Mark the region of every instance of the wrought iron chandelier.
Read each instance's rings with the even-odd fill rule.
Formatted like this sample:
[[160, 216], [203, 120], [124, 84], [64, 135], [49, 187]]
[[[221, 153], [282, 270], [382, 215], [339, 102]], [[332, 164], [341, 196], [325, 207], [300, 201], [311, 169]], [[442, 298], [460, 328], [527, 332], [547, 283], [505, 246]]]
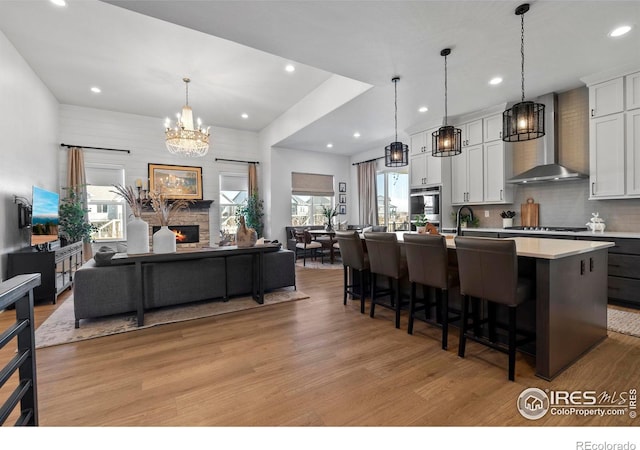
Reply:
[[461, 129], [448, 125], [447, 124], [447, 57], [452, 51], [448, 48], [441, 50], [440, 55], [445, 57], [445, 110], [444, 125], [432, 134], [432, 156], [439, 157], [448, 157], [457, 155], [461, 153]]
[[176, 125], [172, 127], [169, 117], [165, 121], [166, 135], [166, 145], [169, 152], [173, 154], [190, 157], [201, 157], [207, 154], [209, 147], [209, 127], [204, 128], [200, 119], [197, 120], [197, 128], [194, 128], [192, 108], [188, 105], [188, 88], [189, 78], [183, 78], [186, 89], [186, 102], [182, 109], [182, 114], [178, 113]]
[[408, 145], [398, 142], [397, 129], [397, 83], [400, 79], [399, 77], [395, 77], [391, 79], [394, 84], [395, 96], [395, 141], [385, 147], [385, 167], [399, 167], [408, 165]]
[[526, 3], [516, 7], [515, 14], [521, 16], [521, 87], [522, 93], [521, 102], [517, 103], [503, 113], [503, 141], [508, 142], [515, 142], [531, 140], [539, 138], [545, 135], [545, 118], [544, 120], [545, 105], [531, 101], [525, 101], [524, 80], [524, 15], [529, 9], [530, 5]]

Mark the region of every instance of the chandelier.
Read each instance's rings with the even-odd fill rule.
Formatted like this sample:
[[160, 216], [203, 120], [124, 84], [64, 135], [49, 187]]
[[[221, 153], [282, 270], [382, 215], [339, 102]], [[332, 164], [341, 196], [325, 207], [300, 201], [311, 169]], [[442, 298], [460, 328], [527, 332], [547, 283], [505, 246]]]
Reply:
[[445, 89], [445, 108], [444, 125], [436, 131], [432, 133], [432, 156], [437, 157], [448, 157], [457, 155], [461, 153], [461, 129], [451, 126], [447, 124], [448, 117], [447, 102], [447, 56], [451, 53], [451, 49], [447, 48], [441, 51], [440, 55], [444, 57]]
[[545, 110], [545, 105], [531, 101], [525, 101], [524, 76], [524, 15], [529, 9], [529, 4], [526, 3], [516, 7], [515, 14], [521, 16], [521, 102], [517, 103], [510, 108], [503, 112], [503, 141], [508, 142], [515, 142], [531, 140], [539, 138], [545, 135], [545, 124], [544, 120]]
[[391, 79], [394, 84], [395, 94], [395, 141], [385, 147], [385, 167], [399, 167], [408, 165], [408, 145], [398, 141], [397, 132], [397, 83], [400, 79], [400, 77], [395, 77]]
[[209, 147], [209, 127], [204, 128], [200, 119], [197, 119], [197, 128], [194, 128], [192, 108], [188, 106], [188, 88], [189, 78], [183, 78], [186, 89], [186, 102], [182, 109], [182, 113], [177, 114], [177, 123], [172, 128], [170, 119], [168, 117], [165, 122], [166, 134], [166, 145], [169, 152], [173, 154], [190, 157], [201, 157], [207, 154]]

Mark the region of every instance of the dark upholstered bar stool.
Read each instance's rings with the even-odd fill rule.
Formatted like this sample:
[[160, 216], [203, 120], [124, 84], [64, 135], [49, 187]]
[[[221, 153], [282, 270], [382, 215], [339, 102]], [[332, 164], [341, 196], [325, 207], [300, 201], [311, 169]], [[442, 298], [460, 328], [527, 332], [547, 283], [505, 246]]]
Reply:
[[[449, 291], [459, 285], [458, 272], [448, 266], [448, 251], [445, 237], [441, 235], [415, 234], [406, 233], [403, 238], [406, 255], [409, 279], [411, 283], [411, 294], [408, 333], [412, 335], [415, 315], [417, 311], [425, 310], [425, 318], [428, 318], [428, 313], [434, 303], [429, 301], [426, 288], [422, 299], [418, 299], [416, 295], [416, 288], [418, 284], [424, 287], [432, 287], [436, 289], [436, 309], [439, 313], [442, 330], [442, 348], [446, 350], [448, 342], [448, 325], [452, 320], [456, 320], [460, 317], [451, 318], [449, 310]], [[416, 306], [419, 302], [423, 303], [421, 307]]]
[[[346, 306], [347, 302], [347, 295], [350, 295], [354, 298], [359, 298], [361, 303], [361, 313], [365, 313], [365, 301], [366, 295], [365, 274], [369, 272], [369, 260], [368, 255], [364, 253], [362, 242], [357, 231], [336, 231], [336, 237], [343, 265], [344, 279], [344, 297], [343, 301]], [[349, 270], [353, 271], [351, 284], [349, 284]], [[355, 283], [356, 272], [358, 276], [358, 284]]]
[[[395, 311], [395, 327], [399, 329], [401, 311], [403, 304], [403, 298], [401, 286], [401, 280], [407, 278], [407, 272], [406, 261], [401, 256], [400, 248], [395, 233], [365, 232], [364, 235], [369, 257], [371, 277], [371, 298], [370, 317], [374, 317], [376, 304], [391, 309]], [[387, 277], [389, 285], [388, 289], [379, 289], [377, 286], [377, 276], [379, 275]], [[390, 300], [389, 303], [380, 302], [379, 297], [389, 296]]]
[[[463, 296], [462, 317], [459, 346], [459, 356], [464, 358], [466, 339], [468, 338], [508, 354], [509, 358], [508, 379], [513, 381], [515, 377], [516, 346], [520, 343], [516, 342], [516, 311], [518, 306], [532, 297], [532, 283], [518, 277], [518, 263], [515, 240], [466, 237], [456, 237], [455, 240], [459, 271], [460, 283], [460, 291]], [[468, 309], [470, 297], [482, 299], [494, 304], [507, 306], [509, 311], [508, 328], [508, 350], [495, 341], [495, 319], [490, 317], [489, 339], [467, 333], [468, 325]], [[533, 336], [529, 335], [521, 343], [531, 340]]]

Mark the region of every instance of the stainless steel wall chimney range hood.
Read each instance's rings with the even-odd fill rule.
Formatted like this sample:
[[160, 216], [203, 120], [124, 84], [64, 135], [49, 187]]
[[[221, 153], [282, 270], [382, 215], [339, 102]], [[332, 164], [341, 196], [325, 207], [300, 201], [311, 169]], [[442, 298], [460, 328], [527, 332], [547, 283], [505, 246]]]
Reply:
[[557, 95], [553, 93], [538, 98], [536, 101], [546, 105], [545, 112], [546, 134], [541, 138], [536, 140], [537, 166], [513, 177], [506, 181], [509, 183], [516, 184], [535, 183], [555, 181], [569, 181], [587, 178], [588, 176], [581, 173], [558, 164], [558, 158], [556, 149], [557, 135], [556, 119]]

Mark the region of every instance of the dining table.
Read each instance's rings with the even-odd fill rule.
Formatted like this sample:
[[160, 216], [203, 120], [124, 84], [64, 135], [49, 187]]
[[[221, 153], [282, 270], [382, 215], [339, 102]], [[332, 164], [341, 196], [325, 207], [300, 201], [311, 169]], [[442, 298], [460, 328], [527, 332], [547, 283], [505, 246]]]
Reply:
[[[332, 245], [338, 241], [335, 238], [335, 229], [328, 230], [318, 229], [312, 229], [308, 231], [312, 237], [323, 245], [323, 247], [329, 249], [330, 259], [332, 265], [335, 261], [335, 247]], [[327, 235], [328, 239], [316, 239], [319, 237], [325, 237]]]
[[[518, 262], [535, 283], [536, 291], [535, 316], [531, 322], [535, 324], [535, 371], [537, 376], [546, 380], [551, 380], [607, 338], [608, 270], [608, 248], [614, 246], [614, 242], [539, 238], [531, 237], [514, 237], [509, 239], [515, 241]], [[451, 256], [449, 261], [455, 261], [455, 234], [445, 234], [447, 246]], [[405, 232], [396, 232], [401, 246]]]

